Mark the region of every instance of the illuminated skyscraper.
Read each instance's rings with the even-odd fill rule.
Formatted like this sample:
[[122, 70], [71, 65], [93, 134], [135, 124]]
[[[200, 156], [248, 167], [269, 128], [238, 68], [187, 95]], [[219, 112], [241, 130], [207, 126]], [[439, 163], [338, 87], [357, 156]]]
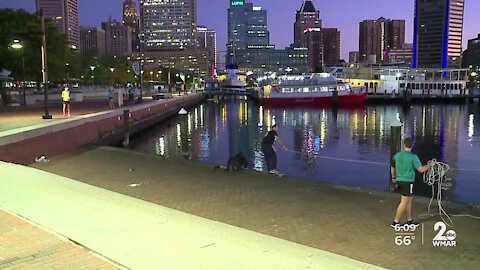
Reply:
[[464, 4], [465, 0], [415, 0], [414, 31], [414, 46], [413, 67], [420, 67], [443, 68], [459, 66], [462, 52], [462, 36], [463, 26]]
[[196, 46], [196, 31], [197, 27], [196, 4], [196, 0], [172, 0], [168, 1], [150, 0], [140, 0], [140, 29], [141, 33], [142, 47], [147, 51], [178, 50]]
[[139, 35], [139, 16], [137, 7], [136, 0], [125, 0], [123, 4], [123, 22], [124, 24], [129, 26], [132, 30], [132, 50], [137, 52], [140, 48]]
[[301, 43], [305, 40], [304, 36], [306, 32], [305, 29], [318, 28], [319, 31], [322, 26], [322, 22], [320, 19], [320, 15], [318, 10], [316, 10], [311, 0], [304, 0], [301, 7], [296, 13], [296, 20], [294, 24], [294, 43], [297, 45], [304, 45]]
[[40, 9], [41, 8], [46, 19], [50, 21], [59, 31], [66, 34], [68, 38], [69, 43], [72, 49], [76, 50], [80, 50], [80, 32], [78, 12], [78, 0], [39, 0]]
[[360, 61], [366, 61], [371, 57], [375, 56], [376, 62], [383, 62], [388, 59], [389, 50], [394, 49], [401, 48], [405, 41], [405, 20], [391, 20], [382, 17], [376, 20], [365, 20], [360, 22], [359, 37], [359, 41]]
[[203, 26], [199, 26], [197, 29], [197, 46], [205, 48], [209, 51], [210, 55], [210, 62], [214, 64], [215, 67], [217, 67], [217, 52], [216, 37], [216, 33], [215, 31]]

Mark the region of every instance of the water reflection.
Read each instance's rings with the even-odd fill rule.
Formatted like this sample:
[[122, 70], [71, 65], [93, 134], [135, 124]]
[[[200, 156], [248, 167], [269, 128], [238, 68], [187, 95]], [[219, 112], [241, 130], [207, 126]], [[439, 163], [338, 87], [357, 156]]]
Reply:
[[[410, 107], [394, 106], [378, 106], [339, 108], [272, 108], [262, 107], [246, 100], [225, 99], [227, 100], [210, 100], [190, 110], [188, 115], [183, 119], [176, 117], [140, 136], [132, 141], [132, 147], [138, 150], [172, 158], [187, 158], [215, 164], [225, 164], [226, 160], [241, 151], [249, 160], [254, 170], [264, 170], [265, 166], [260, 147], [260, 141], [274, 122], [280, 125], [279, 135], [291, 151], [287, 152], [277, 149], [279, 157], [278, 169], [286, 174], [326, 182], [382, 190], [388, 190], [390, 138], [391, 126], [402, 122], [403, 137], [412, 136], [415, 142], [413, 151], [417, 153], [424, 164], [432, 157], [445, 162], [455, 169], [450, 171], [448, 177], [452, 179], [452, 187], [443, 195], [450, 199], [463, 202], [480, 203], [480, 172], [476, 169], [480, 160], [478, 153], [480, 149], [479, 130], [478, 122], [479, 116], [478, 105], [415, 105]], [[414, 193], [430, 197], [431, 191], [429, 186], [418, 184]], [[418, 174], [417, 184], [423, 182]], [[335, 157], [330, 159], [324, 157]]]

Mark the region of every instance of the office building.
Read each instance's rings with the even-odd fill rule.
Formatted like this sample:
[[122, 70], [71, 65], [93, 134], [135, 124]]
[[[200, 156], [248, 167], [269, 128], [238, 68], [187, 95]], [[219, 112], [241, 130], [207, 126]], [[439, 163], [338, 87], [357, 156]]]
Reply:
[[390, 20], [382, 17], [376, 20], [365, 20], [360, 22], [359, 37], [359, 45], [360, 61], [364, 62], [375, 60], [375, 62], [381, 63], [387, 60], [386, 56], [391, 49], [396, 49], [401, 47], [401, 45], [405, 43], [405, 20]]
[[78, 10], [78, 0], [39, 0], [39, 7], [42, 9], [45, 19], [51, 22], [58, 30], [58, 31], [67, 35], [68, 41], [72, 49], [76, 50], [80, 48], [80, 32]]
[[462, 45], [463, 20], [465, 0], [415, 0], [414, 29], [414, 44], [413, 67], [432, 68], [437, 68], [458, 67], [461, 61]]
[[340, 61], [340, 31], [336, 28], [322, 28], [321, 31], [322, 36], [323, 52], [323, 57], [324, 65], [330, 66], [337, 65]]
[[390, 63], [409, 67], [412, 67], [413, 61], [413, 44], [409, 43], [411, 44], [404, 44], [400, 47], [402, 48], [391, 49], [387, 55]]
[[128, 26], [132, 29], [132, 50], [135, 51], [139, 51], [140, 47], [139, 32], [139, 16], [137, 7], [136, 0], [125, 0], [123, 4], [123, 24], [127, 25]]
[[92, 53], [99, 56], [103, 56], [106, 52], [105, 35], [105, 31], [102, 29], [94, 27], [80, 27], [80, 51], [83, 55]]
[[322, 26], [322, 21], [320, 20], [320, 16], [319, 11], [317, 11], [313, 4], [311, 0], [304, 0], [300, 8], [296, 13], [296, 20], [294, 24], [294, 43], [298, 46], [304, 46], [305, 44], [301, 43], [305, 40], [304, 35], [306, 29], [311, 28], [320, 29]]
[[195, 38], [197, 26], [196, 5], [196, 0], [173, 0], [169, 1], [149, 0], [140, 0], [140, 27], [142, 44], [143, 50], [148, 51], [177, 50], [182, 50], [195, 47], [196, 43], [196, 38]]
[[236, 52], [248, 49], [259, 49], [274, 48], [274, 46], [270, 44], [269, 33], [267, 26], [267, 12], [260, 7], [254, 6], [253, 3], [249, 3], [244, 0], [238, 0], [234, 1], [230, 1], [230, 5], [227, 16], [228, 20], [227, 45], [227, 63], [230, 62], [230, 58], [235, 58]]
[[102, 23], [102, 28], [105, 32], [106, 53], [110, 55], [127, 55], [132, 53], [132, 29], [128, 26], [120, 22], [114, 21], [110, 21]]
[[203, 26], [198, 26], [197, 29], [197, 36], [196, 34], [197, 42], [197, 46], [201, 48], [205, 48], [209, 50], [210, 62], [213, 63], [215, 68], [218, 66], [218, 60], [216, 38], [216, 33], [215, 31]]
[[462, 61], [463, 61], [463, 65], [464, 67], [468, 67], [472, 66], [472, 68], [478, 69], [480, 66], [480, 35], [479, 33], [477, 38], [471, 39], [468, 42], [468, 47], [466, 51], [464, 53]]

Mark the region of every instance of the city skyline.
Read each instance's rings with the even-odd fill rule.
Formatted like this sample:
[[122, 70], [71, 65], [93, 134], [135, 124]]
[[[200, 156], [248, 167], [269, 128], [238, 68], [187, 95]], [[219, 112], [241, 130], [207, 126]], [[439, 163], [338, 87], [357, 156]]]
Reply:
[[[360, 3], [349, 0], [340, 0], [350, 5], [339, 5], [339, 1], [331, 0], [313, 1], [314, 5], [320, 12], [320, 18], [325, 28], [338, 28], [341, 33], [341, 58], [347, 60], [349, 51], [358, 51], [359, 23], [364, 20], [375, 19], [383, 16], [392, 19], [404, 19], [406, 23], [406, 31], [405, 40], [409, 43], [413, 42], [413, 30], [414, 0], [402, 1], [404, 5], [397, 8], [391, 8], [398, 5], [398, 1], [392, 0], [365, 0]], [[254, 4], [268, 10], [268, 22], [271, 39], [271, 43], [280, 49], [290, 45], [293, 40], [294, 31], [293, 26], [295, 19], [295, 13], [302, 4], [302, 0], [295, 1], [289, 0], [278, 0], [274, 2], [267, 0], [254, 0]], [[227, 35], [227, 11], [230, 1], [224, 1], [213, 6], [208, 0], [198, 0], [198, 24], [203, 25], [217, 32], [217, 46], [220, 52], [226, 51]], [[82, 0], [79, 4], [80, 25], [100, 27], [102, 21], [106, 21], [110, 18], [122, 21], [123, 0], [106, 0], [102, 1]], [[480, 10], [480, 1], [466, 1], [465, 5], [464, 28], [462, 50], [466, 50], [468, 40], [476, 37], [480, 31], [480, 27], [475, 22], [475, 10]], [[35, 9], [35, 1], [2, 0], [0, 8], [23, 8], [32, 13]], [[344, 14], [339, 16], [339, 12]]]

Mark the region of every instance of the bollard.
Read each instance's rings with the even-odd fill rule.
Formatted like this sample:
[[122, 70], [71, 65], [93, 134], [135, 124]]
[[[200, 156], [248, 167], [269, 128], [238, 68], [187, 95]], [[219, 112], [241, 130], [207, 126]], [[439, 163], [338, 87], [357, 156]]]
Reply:
[[336, 87], [333, 92], [333, 100], [332, 98], [333, 105], [337, 105], [338, 103], [338, 90], [337, 92]]
[[129, 110], [125, 110], [123, 111], [124, 127], [124, 133], [123, 146], [126, 147], [129, 145], [129, 126], [130, 115]]
[[[393, 157], [397, 152], [401, 151], [401, 144], [402, 146], [401, 137], [401, 126], [399, 125], [397, 126], [391, 126], [391, 137], [390, 158], [390, 163], [393, 158]], [[390, 191], [394, 191], [395, 187], [392, 181], [392, 176], [390, 170], [390, 165], [388, 169], [389, 179], [389, 189]]]

